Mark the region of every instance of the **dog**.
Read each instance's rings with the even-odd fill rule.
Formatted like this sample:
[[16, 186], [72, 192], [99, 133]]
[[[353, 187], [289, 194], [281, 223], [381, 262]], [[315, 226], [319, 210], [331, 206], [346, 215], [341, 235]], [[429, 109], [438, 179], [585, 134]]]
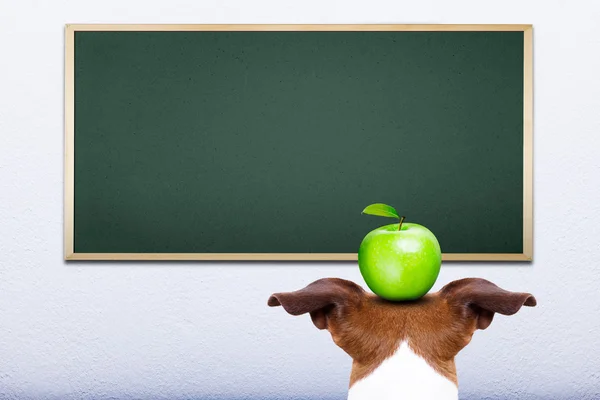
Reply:
[[337, 278], [326, 278], [315, 281], [299, 291], [272, 294], [268, 300], [268, 306], [282, 306], [291, 316], [309, 313], [313, 323], [319, 329], [329, 331], [335, 344], [352, 357], [353, 361], [349, 385], [348, 400], [458, 400], [458, 383], [454, 358], [471, 340], [472, 336], [477, 329], [486, 329], [491, 323], [495, 313], [512, 316], [524, 306], [534, 306], [538, 303], [532, 294], [507, 291], [484, 279], [468, 278], [454, 281], [446, 285], [438, 292], [428, 294], [418, 300], [407, 302], [391, 302], [369, 293], [353, 282]]

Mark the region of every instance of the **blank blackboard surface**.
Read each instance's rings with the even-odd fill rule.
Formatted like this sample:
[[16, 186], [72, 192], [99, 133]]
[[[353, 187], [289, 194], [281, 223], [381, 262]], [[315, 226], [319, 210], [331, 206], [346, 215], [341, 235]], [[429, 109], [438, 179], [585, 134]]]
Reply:
[[89, 25], [85, 30], [72, 28], [73, 130], [72, 181], [73, 204], [69, 204], [67, 258], [180, 258], [267, 259], [346, 259], [354, 258], [363, 237], [372, 229], [394, 221], [360, 214], [370, 203], [381, 202], [395, 206], [407, 221], [425, 225], [436, 234], [446, 259], [518, 259], [531, 259], [527, 244], [527, 206], [525, 130], [526, 68], [525, 30], [364, 31], [266, 30], [98, 30]]

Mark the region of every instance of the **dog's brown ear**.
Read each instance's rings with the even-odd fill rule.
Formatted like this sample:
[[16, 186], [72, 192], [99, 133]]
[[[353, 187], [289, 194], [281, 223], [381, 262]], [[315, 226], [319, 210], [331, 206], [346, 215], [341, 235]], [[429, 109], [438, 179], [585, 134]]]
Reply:
[[359, 306], [365, 292], [362, 288], [353, 282], [337, 278], [326, 278], [315, 281], [304, 288], [293, 292], [278, 293], [272, 294], [268, 300], [268, 305], [272, 307], [281, 305], [290, 315], [298, 315], [309, 313], [315, 326], [320, 329], [328, 329], [329, 322], [331, 318], [340, 318], [346, 313]]
[[512, 315], [519, 311], [522, 306], [527, 306], [534, 307], [537, 303], [535, 297], [529, 293], [511, 292], [500, 288], [491, 282], [484, 279], [476, 278], [466, 278], [449, 283], [440, 290], [440, 294], [446, 298], [450, 304], [464, 308], [466, 312], [474, 313], [477, 320], [477, 329], [486, 329], [491, 323], [495, 313], [499, 313], [505, 315]]

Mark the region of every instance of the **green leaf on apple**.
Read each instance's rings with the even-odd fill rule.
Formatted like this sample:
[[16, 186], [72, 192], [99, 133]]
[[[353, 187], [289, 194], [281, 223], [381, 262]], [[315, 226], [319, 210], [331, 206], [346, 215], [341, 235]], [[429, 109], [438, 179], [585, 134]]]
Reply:
[[371, 215], [395, 218], [400, 219], [399, 215], [396, 210], [392, 207], [388, 205], [381, 203], [377, 203], [367, 206], [362, 212], [363, 214], [367, 214]]
[[381, 203], [377, 203], [367, 206], [361, 213], [366, 214], [385, 217], [396, 218], [400, 220], [398, 230], [400, 230], [403, 222], [405, 218], [404, 216], [400, 217], [397, 211], [391, 206]]

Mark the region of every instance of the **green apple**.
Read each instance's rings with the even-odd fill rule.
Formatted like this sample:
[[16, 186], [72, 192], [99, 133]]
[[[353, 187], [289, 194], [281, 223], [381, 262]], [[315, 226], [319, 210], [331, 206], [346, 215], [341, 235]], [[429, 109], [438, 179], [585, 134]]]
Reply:
[[433, 233], [424, 226], [414, 223], [403, 223], [405, 217], [399, 217], [395, 209], [384, 204], [373, 204], [365, 209], [363, 213], [367, 214], [398, 218], [400, 223], [383, 226], [372, 231], [363, 239], [358, 252], [358, 260], [360, 271], [367, 285], [374, 293], [383, 298], [394, 301], [411, 300], [420, 298], [430, 290], [438, 277], [441, 265], [441, 252], [439, 243]]

